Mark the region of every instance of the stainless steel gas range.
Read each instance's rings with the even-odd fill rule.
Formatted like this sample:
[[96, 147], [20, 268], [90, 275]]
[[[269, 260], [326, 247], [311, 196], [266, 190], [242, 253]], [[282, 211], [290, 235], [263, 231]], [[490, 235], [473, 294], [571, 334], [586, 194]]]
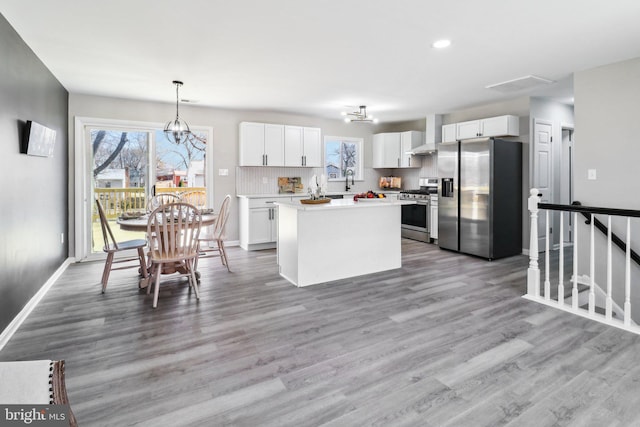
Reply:
[[415, 201], [417, 204], [405, 205], [402, 206], [401, 220], [401, 235], [404, 237], [425, 242], [432, 242], [430, 229], [431, 219], [430, 217], [431, 213], [430, 204], [434, 197], [437, 197], [438, 178], [420, 178], [419, 181], [420, 188], [411, 190], [401, 190], [398, 198], [401, 200], [408, 200]]

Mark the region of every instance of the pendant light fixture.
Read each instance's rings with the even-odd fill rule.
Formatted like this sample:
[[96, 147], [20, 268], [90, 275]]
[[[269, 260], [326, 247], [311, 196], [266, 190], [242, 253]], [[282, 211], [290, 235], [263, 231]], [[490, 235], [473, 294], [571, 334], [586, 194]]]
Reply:
[[174, 80], [172, 83], [176, 85], [176, 115], [175, 119], [170, 121], [165, 125], [164, 130], [165, 135], [168, 140], [176, 144], [181, 144], [187, 141], [192, 136], [189, 126], [186, 121], [182, 120], [179, 116], [179, 88], [183, 85], [182, 81]]
[[345, 116], [344, 121], [347, 123], [353, 122], [368, 123], [378, 123], [378, 119], [373, 117], [372, 115], [368, 115], [366, 110], [366, 106], [360, 105], [358, 111], [350, 112], [341, 112], [342, 116]]

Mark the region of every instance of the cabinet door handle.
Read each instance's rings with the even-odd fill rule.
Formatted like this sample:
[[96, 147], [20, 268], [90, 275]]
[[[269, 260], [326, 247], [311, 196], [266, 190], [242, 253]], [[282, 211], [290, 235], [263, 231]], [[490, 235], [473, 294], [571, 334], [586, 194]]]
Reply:
[[397, 166], [400, 167], [400, 158], [398, 158], [397, 161]]
[[264, 167], [265, 163], [265, 154], [263, 154], [262, 157], [262, 164]]
[[265, 154], [265, 166], [268, 165], [268, 156], [269, 155]]
[[269, 216], [268, 219], [271, 220], [272, 220], [272, 210], [271, 208], [267, 211], [269, 212]]

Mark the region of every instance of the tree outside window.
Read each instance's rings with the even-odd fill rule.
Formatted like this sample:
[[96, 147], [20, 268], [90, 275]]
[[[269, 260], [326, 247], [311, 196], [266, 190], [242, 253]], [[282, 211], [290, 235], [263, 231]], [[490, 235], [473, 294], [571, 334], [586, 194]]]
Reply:
[[359, 180], [363, 180], [363, 152], [362, 148], [363, 140], [359, 138], [325, 136], [324, 141], [324, 171], [329, 180], [344, 180], [348, 169], [354, 173], [354, 179]]

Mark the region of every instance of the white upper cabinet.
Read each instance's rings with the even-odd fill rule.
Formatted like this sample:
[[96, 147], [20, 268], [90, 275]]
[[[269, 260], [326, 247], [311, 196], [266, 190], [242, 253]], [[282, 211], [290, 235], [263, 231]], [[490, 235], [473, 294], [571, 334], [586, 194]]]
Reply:
[[509, 115], [494, 117], [481, 120], [482, 124], [481, 132], [483, 137], [504, 136], [519, 136], [519, 119], [517, 116]]
[[299, 167], [303, 166], [314, 167], [322, 167], [322, 159], [321, 129], [273, 124], [242, 122], [240, 126], [240, 145], [239, 166], [286, 166]]
[[423, 132], [417, 131], [407, 131], [401, 132], [400, 161], [400, 167], [406, 168], [417, 167], [421, 167], [421, 161], [417, 159], [412, 155], [406, 153], [410, 150], [423, 144], [424, 135]]
[[284, 126], [275, 124], [265, 124], [265, 166], [284, 166]]
[[322, 156], [322, 147], [321, 128], [313, 128], [305, 127], [303, 130], [304, 166], [309, 167], [322, 167], [323, 163]]
[[423, 139], [422, 132], [416, 131], [408, 131], [406, 132], [396, 132], [376, 134], [373, 137], [373, 168], [394, 168], [417, 167], [421, 166], [418, 161], [412, 161], [411, 155], [406, 154], [406, 151], [423, 144]]
[[457, 140], [457, 136], [456, 129], [457, 125], [458, 124], [454, 123], [453, 124], [443, 125], [442, 128], [442, 142], [453, 142]]
[[294, 167], [303, 166], [303, 158], [304, 154], [303, 141], [303, 128], [298, 126], [285, 126], [285, 166], [290, 166]]
[[264, 166], [264, 123], [258, 123], [242, 122], [240, 125], [240, 142], [239, 165], [242, 166]]
[[460, 122], [456, 124], [456, 133], [457, 139], [463, 139], [476, 138], [481, 136], [481, 120], [473, 120], [475, 121]]
[[321, 144], [321, 129], [295, 126], [285, 126], [285, 166], [298, 167], [322, 167]]
[[239, 166], [284, 166], [284, 125], [269, 124], [246, 122], [240, 123], [240, 143]]
[[[511, 115], [505, 115], [496, 117], [456, 123], [456, 139], [459, 140], [481, 137], [519, 136], [519, 117]], [[443, 135], [445, 130], [443, 126]], [[443, 136], [443, 143], [445, 141]]]
[[395, 168], [399, 166], [399, 150], [401, 138], [400, 137], [400, 133], [387, 133], [375, 134], [373, 137], [373, 141], [372, 145], [373, 149], [373, 168]]

